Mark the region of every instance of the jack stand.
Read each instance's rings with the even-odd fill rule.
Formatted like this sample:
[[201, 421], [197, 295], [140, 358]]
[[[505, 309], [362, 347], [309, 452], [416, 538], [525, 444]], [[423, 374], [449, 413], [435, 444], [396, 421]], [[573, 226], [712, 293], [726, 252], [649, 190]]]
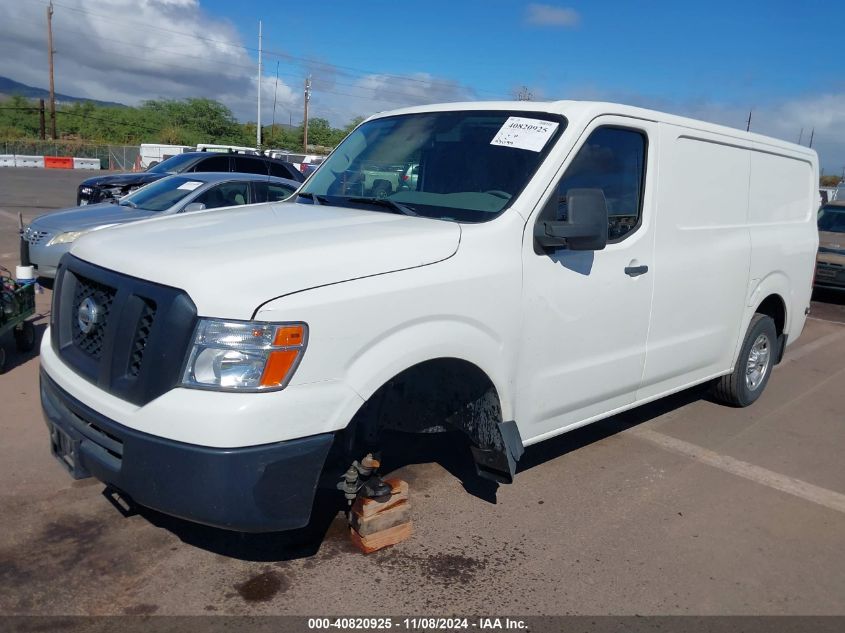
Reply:
[[411, 536], [412, 528], [410, 517], [409, 488], [407, 482], [398, 479], [382, 480], [376, 473], [381, 464], [379, 454], [368, 453], [360, 462], [354, 461], [336, 486], [343, 492], [349, 506], [347, 520], [350, 526], [350, 537], [353, 544], [365, 554], [370, 553], [405, 540]]
[[390, 487], [375, 473], [380, 466], [380, 459], [369, 452], [360, 462], [354, 461], [343, 476], [341, 481], [337, 484], [337, 488], [343, 492], [349, 506], [360, 496], [372, 499], [386, 497], [392, 493]]

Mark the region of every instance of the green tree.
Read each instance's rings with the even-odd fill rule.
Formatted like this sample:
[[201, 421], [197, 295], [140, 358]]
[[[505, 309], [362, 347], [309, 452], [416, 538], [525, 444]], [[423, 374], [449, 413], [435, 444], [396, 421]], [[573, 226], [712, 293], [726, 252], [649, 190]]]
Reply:
[[[140, 107], [102, 106], [89, 102], [61, 103], [57, 108], [57, 127], [60, 137], [67, 140], [100, 143], [136, 144], [155, 141], [175, 144], [194, 145], [201, 142], [254, 146], [256, 136], [255, 122], [239, 123], [229, 108], [218, 102], [204, 97], [181, 100], [146, 100]], [[15, 96], [0, 103], [0, 140], [39, 138], [38, 102]], [[316, 117], [309, 122], [309, 144], [333, 147], [343, 139], [364, 117], [358, 117], [342, 128], [333, 128], [327, 119]], [[301, 151], [303, 143], [303, 129], [301, 125], [293, 128], [276, 124], [263, 129], [263, 147]]]

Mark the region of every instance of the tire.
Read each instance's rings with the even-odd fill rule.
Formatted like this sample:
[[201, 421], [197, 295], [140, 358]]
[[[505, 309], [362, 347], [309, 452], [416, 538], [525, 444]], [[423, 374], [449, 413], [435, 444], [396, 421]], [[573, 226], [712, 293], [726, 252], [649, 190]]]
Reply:
[[777, 358], [779, 344], [775, 324], [771, 317], [755, 313], [750, 323], [733, 372], [717, 379], [713, 387], [713, 394], [716, 399], [725, 404], [736, 407], [746, 407], [754, 403], [760, 396], [766, 387]]
[[376, 180], [372, 188], [371, 192], [371, 196], [379, 199], [384, 198], [388, 196], [392, 193], [392, 187], [390, 183], [384, 180]]
[[26, 320], [22, 325], [21, 330], [14, 330], [14, 336], [17, 349], [21, 352], [30, 352], [35, 346], [35, 329], [32, 323]]

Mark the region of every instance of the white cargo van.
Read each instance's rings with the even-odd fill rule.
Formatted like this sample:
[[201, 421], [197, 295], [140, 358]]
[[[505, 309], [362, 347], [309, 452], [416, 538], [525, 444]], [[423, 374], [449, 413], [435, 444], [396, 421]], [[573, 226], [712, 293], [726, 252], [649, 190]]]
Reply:
[[[610, 103], [560, 101], [465, 103], [410, 108], [376, 115], [355, 129], [298, 193], [295, 201], [152, 220], [84, 235], [62, 261], [55, 281], [50, 329], [42, 344], [41, 396], [54, 454], [78, 477], [94, 476], [143, 505], [197, 522], [243, 531], [270, 531], [306, 525], [317, 485], [351, 472], [341, 486], [347, 494], [378, 492], [378, 480], [363, 481], [349, 465], [379, 448], [384, 430], [427, 431], [450, 429], [465, 432], [480, 476], [511, 482], [524, 447], [693, 385], [710, 382], [717, 397], [732, 406], [748, 406], [759, 397], [788, 344], [800, 336], [808, 310], [816, 249], [817, 155], [806, 147], [676, 116]], [[419, 165], [415, 183], [381, 198], [362, 194], [363, 167], [374, 162]]]
[[157, 144], [141, 144], [139, 155], [140, 168], [146, 170], [173, 156], [187, 152], [193, 151], [193, 146]]

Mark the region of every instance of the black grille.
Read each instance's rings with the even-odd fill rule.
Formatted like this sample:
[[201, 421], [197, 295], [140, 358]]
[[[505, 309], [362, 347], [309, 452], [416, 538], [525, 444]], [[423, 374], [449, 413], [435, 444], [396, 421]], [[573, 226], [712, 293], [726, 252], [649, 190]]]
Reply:
[[[101, 268], [67, 254], [62, 257], [55, 280], [51, 318], [51, 338], [53, 347], [66, 364], [78, 374], [111, 394], [138, 405], [143, 405], [179, 385], [182, 365], [189, 346], [196, 322], [196, 308], [185, 291]], [[97, 316], [88, 332], [84, 332], [79, 319], [81, 306], [83, 317], [90, 316], [95, 305]]]
[[154, 302], [145, 300], [138, 326], [134, 337], [129, 366], [129, 375], [134, 377], [138, 376], [156, 312], [156, 307]]
[[78, 315], [83, 302], [90, 298], [96, 308], [96, 319], [87, 333], [83, 331], [78, 318], [72, 318], [71, 323], [73, 342], [78, 348], [96, 360], [100, 359], [102, 355], [103, 341], [115, 295], [115, 289], [78, 275], [71, 310], [71, 317]]

